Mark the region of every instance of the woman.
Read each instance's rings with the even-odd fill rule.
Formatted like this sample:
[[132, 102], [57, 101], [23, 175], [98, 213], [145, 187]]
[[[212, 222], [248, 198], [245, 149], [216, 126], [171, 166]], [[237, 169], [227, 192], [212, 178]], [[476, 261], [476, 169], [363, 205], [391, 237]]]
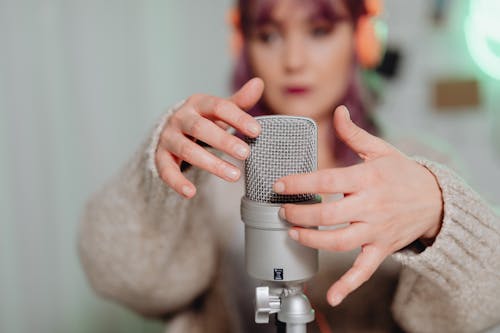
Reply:
[[[296, 226], [290, 230], [290, 237], [304, 245], [325, 250], [321, 257], [321, 272], [308, 285], [308, 294], [318, 315], [310, 330], [326, 332], [330, 328], [341, 331], [473, 332], [485, 329], [500, 321], [500, 247], [500, 230], [498, 220], [486, 203], [446, 167], [422, 158], [409, 158], [388, 143], [368, 132], [377, 133], [363, 106], [355, 77], [358, 62], [370, 62], [356, 43], [370, 13], [373, 2], [333, 0], [300, 1], [296, 0], [256, 1], [241, 0], [239, 6], [240, 20], [236, 22], [240, 39], [236, 83], [257, 75], [228, 99], [195, 94], [167, 112], [153, 134], [117, 177], [90, 199], [82, 224], [80, 239], [80, 254], [90, 281], [97, 291], [145, 315], [166, 318], [169, 332], [208, 332], [263, 331], [274, 328], [253, 325], [253, 282], [246, 275], [242, 262], [242, 227], [239, 221], [239, 200], [243, 192], [240, 168], [250, 149], [229, 127], [253, 138], [260, 134], [259, 124], [251, 115], [266, 113], [307, 116], [317, 121], [319, 137], [319, 172], [285, 177], [273, 184], [277, 193], [323, 193], [326, 200], [321, 204], [302, 206], [286, 204], [279, 213]], [[343, 228], [320, 230], [301, 228], [305, 226], [334, 226], [343, 224]], [[353, 122], [346, 107], [333, 108], [343, 102], [351, 107]], [[358, 256], [338, 253], [360, 248]], [[345, 193], [345, 198], [332, 200], [337, 193]]]

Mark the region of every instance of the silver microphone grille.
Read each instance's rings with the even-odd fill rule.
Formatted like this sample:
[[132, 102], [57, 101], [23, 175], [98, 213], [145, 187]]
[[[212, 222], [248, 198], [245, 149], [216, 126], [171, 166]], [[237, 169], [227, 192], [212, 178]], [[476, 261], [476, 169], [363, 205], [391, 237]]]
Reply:
[[317, 168], [317, 127], [315, 122], [311, 119], [303, 117], [281, 116], [263, 116], [254, 118], [261, 124], [262, 131], [258, 138], [244, 138], [250, 147], [251, 151], [249, 158], [245, 161], [245, 194], [248, 199], [264, 203], [284, 203], [308, 201], [314, 199], [315, 194], [282, 195], [275, 193], [272, 189], [274, 182], [281, 177], [293, 174], [314, 172]]

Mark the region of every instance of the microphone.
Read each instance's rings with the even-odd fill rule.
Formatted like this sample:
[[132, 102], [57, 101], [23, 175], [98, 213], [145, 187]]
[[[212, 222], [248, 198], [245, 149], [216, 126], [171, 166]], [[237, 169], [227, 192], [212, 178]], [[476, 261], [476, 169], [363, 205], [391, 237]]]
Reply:
[[[244, 138], [250, 147], [250, 155], [245, 162], [244, 170], [245, 184], [245, 195], [241, 201], [241, 218], [245, 225], [245, 258], [246, 270], [250, 276], [269, 283], [273, 286], [282, 286], [281, 291], [288, 289], [287, 294], [299, 294], [309, 303], [297, 286], [314, 276], [318, 270], [318, 250], [304, 246], [289, 238], [288, 231], [292, 225], [279, 217], [278, 212], [283, 203], [311, 204], [320, 202], [319, 196], [309, 193], [294, 195], [277, 194], [271, 188], [277, 179], [291, 174], [308, 173], [317, 170], [317, 125], [312, 119], [304, 117], [284, 116], [277, 115], [256, 117], [262, 128], [261, 134], [256, 138]], [[256, 322], [268, 322], [270, 313], [278, 312], [284, 307], [278, 303], [277, 295], [269, 296], [269, 290], [256, 290]], [[314, 311], [308, 307], [305, 314], [308, 322], [314, 320]]]

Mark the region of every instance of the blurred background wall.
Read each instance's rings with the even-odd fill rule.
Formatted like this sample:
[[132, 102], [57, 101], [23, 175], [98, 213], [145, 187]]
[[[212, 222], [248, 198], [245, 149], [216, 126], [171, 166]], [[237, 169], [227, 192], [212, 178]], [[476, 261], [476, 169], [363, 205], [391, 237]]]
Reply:
[[[166, 107], [196, 92], [227, 95], [230, 60], [227, 44], [228, 31], [224, 17], [231, 0], [189, 1], [171, 0], [0, 0], [0, 332], [103, 332], [161, 332], [162, 324], [142, 319], [114, 304], [98, 299], [87, 285], [76, 254], [75, 245], [79, 217], [86, 198], [120, 167], [145, 138], [155, 121]], [[387, 133], [396, 136], [415, 135], [439, 145], [457, 156], [464, 176], [472, 186], [492, 202], [500, 203], [500, 79], [496, 80], [480, 71], [467, 49], [463, 25], [470, 9], [468, 0], [449, 0], [445, 21], [437, 25], [432, 23], [432, 14], [437, 1], [387, 0], [386, 20], [389, 40], [402, 54], [399, 73], [395, 79], [381, 83], [385, 95], [377, 112]], [[472, 77], [480, 81], [481, 106], [443, 112], [435, 110], [432, 100], [432, 88], [436, 79]]]

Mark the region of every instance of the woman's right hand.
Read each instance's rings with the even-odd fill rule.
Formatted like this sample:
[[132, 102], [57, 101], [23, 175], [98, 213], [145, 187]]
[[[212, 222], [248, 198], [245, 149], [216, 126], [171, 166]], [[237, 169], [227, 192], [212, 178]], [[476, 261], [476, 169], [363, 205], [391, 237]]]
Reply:
[[236, 166], [215, 156], [199, 145], [198, 140], [239, 160], [245, 160], [250, 152], [249, 146], [242, 140], [226, 131], [229, 125], [249, 137], [259, 136], [261, 128], [258, 122], [244, 111], [254, 106], [261, 97], [264, 89], [263, 81], [257, 77], [246, 83], [240, 90], [227, 99], [199, 94], [190, 96], [184, 104], [170, 117], [162, 131], [155, 155], [155, 163], [161, 179], [178, 193], [187, 198], [193, 197], [196, 192], [196, 188], [183, 174], [180, 169], [181, 162], [184, 161], [196, 167], [203, 169], [228, 181], [234, 182], [240, 178], [241, 172]]

